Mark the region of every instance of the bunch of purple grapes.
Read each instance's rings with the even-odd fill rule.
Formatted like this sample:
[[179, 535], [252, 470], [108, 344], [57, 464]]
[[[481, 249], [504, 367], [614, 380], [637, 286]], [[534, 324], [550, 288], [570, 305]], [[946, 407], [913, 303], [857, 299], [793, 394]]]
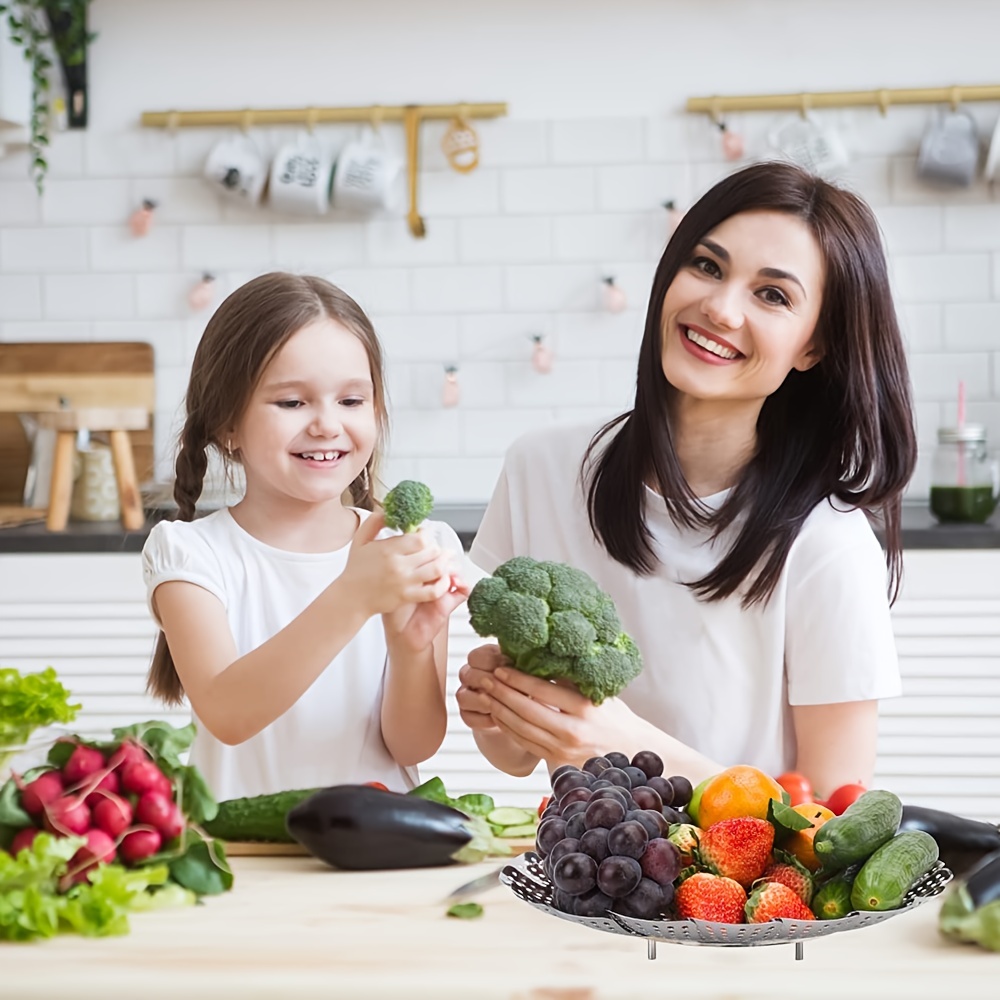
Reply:
[[551, 773], [552, 796], [541, 817], [536, 836], [536, 849], [553, 884], [553, 905], [561, 911], [580, 916], [602, 916], [609, 910], [640, 919], [658, 919], [670, 909], [680, 865], [680, 852], [667, 838], [671, 825], [692, 822], [683, 810], [693, 793], [690, 781], [682, 776], [664, 778], [662, 758], [650, 751], [640, 751], [631, 759], [617, 751], [588, 759], [581, 768], [564, 764]]

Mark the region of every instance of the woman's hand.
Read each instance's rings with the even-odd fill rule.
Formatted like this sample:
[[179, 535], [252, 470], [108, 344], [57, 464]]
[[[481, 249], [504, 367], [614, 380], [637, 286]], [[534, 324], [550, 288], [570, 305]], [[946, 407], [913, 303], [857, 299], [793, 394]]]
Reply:
[[545, 760], [550, 769], [565, 763], [580, 764], [588, 758], [615, 749], [630, 756], [650, 746], [650, 726], [617, 698], [607, 699], [598, 707], [566, 683], [556, 683], [530, 676], [510, 667], [497, 665], [491, 672], [479, 671], [484, 676], [476, 676], [478, 698], [477, 711], [490, 717], [497, 728], [511, 737], [528, 752]]
[[382, 614], [387, 643], [391, 647], [398, 645], [411, 652], [419, 652], [429, 647], [437, 635], [446, 628], [450, 614], [467, 599], [470, 587], [458, 576], [449, 576], [449, 590], [438, 598], [417, 604], [408, 604]]
[[459, 671], [460, 686], [456, 693], [456, 700], [460, 710], [460, 717], [470, 729], [480, 732], [490, 731], [499, 732], [491, 713], [492, 699], [486, 692], [484, 685], [493, 675], [494, 671], [500, 667], [510, 667], [511, 663], [500, 651], [499, 646], [495, 644], [488, 644], [472, 649], [468, 656], [468, 661]]
[[383, 513], [372, 513], [359, 527], [352, 542], [342, 580], [349, 581], [352, 594], [369, 615], [396, 612], [405, 606], [439, 601], [452, 591], [451, 554], [440, 549], [429, 533], [419, 531], [378, 539], [377, 535], [385, 526]]

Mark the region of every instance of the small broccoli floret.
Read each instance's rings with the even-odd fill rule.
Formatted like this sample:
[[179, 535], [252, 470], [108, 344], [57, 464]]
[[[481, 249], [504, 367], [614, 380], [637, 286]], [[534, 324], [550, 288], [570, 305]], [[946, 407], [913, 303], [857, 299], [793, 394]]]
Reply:
[[479, 636], [495, 636], [502, 651], [523, 672], [546, 679], [569, 678], [595, 705], [617, 694], [642, 670], [641, 656], [633, 640], [621, 629], [621, 623], [612, 601], [586, 573], [561, 563], [539, 562], [528, 557], [516, 557], [498, 567], [493, 576], [479, 580], [468, 597], [471, 624]]
[[421, 482], [412, 480], [403, 480], [388, 492], [383, 502], [384, 518], [387, 527], [408, 533], [416, 530], [419, 526], [431, 513], [433, 506], [433, 496], [429, 488]]

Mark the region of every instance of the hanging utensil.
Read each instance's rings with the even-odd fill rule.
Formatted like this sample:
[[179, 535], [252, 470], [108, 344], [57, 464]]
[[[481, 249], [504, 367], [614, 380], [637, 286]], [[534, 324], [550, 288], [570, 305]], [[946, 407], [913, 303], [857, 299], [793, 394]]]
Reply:
[[420, 110], [415, 106], [407, 106], [404, 111], [404, 124], [406, 137], [409, 196], [409, 208], [407, 220], [412, 235], [417, 238], [426, 237], [426, 226], [417, 208], [418, 192], [419, 142]]

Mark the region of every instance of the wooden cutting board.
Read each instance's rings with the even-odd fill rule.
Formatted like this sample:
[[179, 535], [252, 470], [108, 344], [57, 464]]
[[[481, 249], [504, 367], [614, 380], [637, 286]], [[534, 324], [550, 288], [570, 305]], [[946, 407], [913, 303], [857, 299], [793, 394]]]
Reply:
[[[288, 844], [257, 842], [226, 842], [225, 849], [227, 856], [231, 857], [254, 856], [305, 856], [309, 853], [298, 843]], [[518, 855], [534, 849], [535, 843], [533, 839], [527, 838], [513, 838], [505, 842], [511, 847], [512, 855]]]
[[22, 502], [25, 476], [30, 460], [30, 447], [17, 414], [60, 410], [62, 398], [72, 407], [141, 407], [151, 414], [149, 429], [130, 433], [137, 477], [140, 484], [152, 478], [154, 461], [152, 416], [155, 406], [154, 352], [151, 344], [137, 342], [79, 342], [75, 343], [0, 343], [0, 504], [16, 505]]

